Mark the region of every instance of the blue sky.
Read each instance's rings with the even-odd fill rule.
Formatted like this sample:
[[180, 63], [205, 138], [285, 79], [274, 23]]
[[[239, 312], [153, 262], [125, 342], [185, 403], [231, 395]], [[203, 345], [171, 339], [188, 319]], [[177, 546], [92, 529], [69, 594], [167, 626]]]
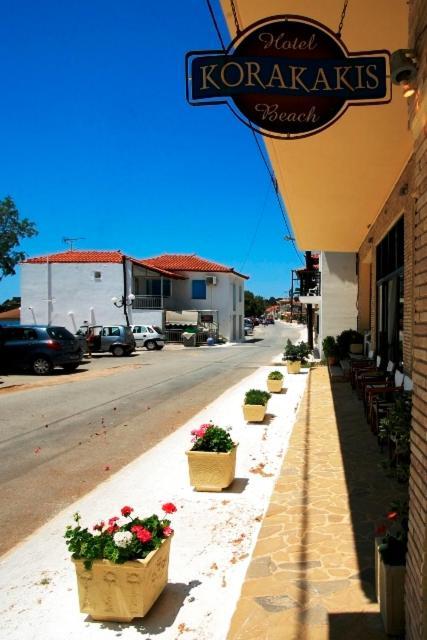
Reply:
[[[204, 0], [145, 2], [138, 0], [71, 0], [63, 3], [56, 0], [2, 0], [0, 7], [0, 70], [2, 81], [0, 112], [1, 151], [0, 198], [11, 194], [21, 214], [36, 222], [40, 235], [21, 244], [29, 256], [64, 250], [63, 236], [82, 237], [77, 248], [118, 249], [136, 257], [147, 257], [165, 252], [196, 253], [242, 270], [252, 277], [247, 288], [263, 295], [283, 295], [289, 287], [289, 270], [299, 265], [292, 246], [283, 240], [286, 230], [265, 169], [249, 129], [242, 125], [225, 106], [190, 108], [185, 99], [184, 54], [189, 50], [218, 48], [218, 42]], [[19, 292], [19, 276], [0, 280], [0, 301]]]

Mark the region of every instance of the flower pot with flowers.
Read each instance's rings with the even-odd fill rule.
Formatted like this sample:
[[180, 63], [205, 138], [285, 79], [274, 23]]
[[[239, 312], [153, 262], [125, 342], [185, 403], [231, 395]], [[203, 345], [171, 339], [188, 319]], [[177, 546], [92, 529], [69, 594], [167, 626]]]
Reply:
[[237, 443], [233, 442], [227, 429], [217, 426], [210, 422], [202, 425], [191, 432], [193, 445], [191, 449], [186, 452], [189, 469], [190, 483], [196, 491], [220, 492], [233, 482], [235, 475]]
[[380, 604], [380, 610], [386, 633], [390, 635], [399, 635], [403, 633], [405, 624], [404, 605], [404, 585], [405, 579], [408, 526], [408, 502], [392, 503], [392, 510], [386, 515], [386, 521], [377, 528], [376, 535], [376, 559], [375, 563], [377, 596]]
[[283, 374], [279, 371], [276, 370], [269, 373], [267, 380], [267, 387], [269, 392], [274, 393], [281, 393], [282, 389], [283, 381]]
[[176, 507], [171, 503], [165, 503], [163, 507], [164, 515], [160, 518], [154, 514], [146, 518], [134, 517], [132, 507], [124, 506], [121, 510], [122, 517], [112, 517], [106, 522], [102, 521], [94, 525], [91, 531], [80, 526], [80, 516], [77, 512], [74, 516], [76, 527], [68, 526], [65, 535], [67, 546], [72, 555], [77, 577], [80, 611], [89, 614], [94, 620], [130, 622], [134, 617], [144, 617], [159, 596], [167, 583], [170, 544], [173, 533], [168, 515], [176, 511]]
[[333, 336], [326, 336], [322, 342], [322, 346], [323, 352], [327, 360], [329, 366], [333, 366], [336, 365], [339, 357], [339, 351], [338, 346], [336, 340]]
[[244, 418], [247, 422], [262, 422], [265, 416], [268, 401], [271, 397], [271, 394], [265, 391], [256, 389], [250, 389], [245, 395], [243, 408]]
[[286, 360], [287, 370], [289, 374], [296, 374], [300, 373], [301, 366], [305, 363], [311, 353], [311, 350], [308, 345], [309, 344], [302, 341], [297, 344], [292, 344], [289, 338], [285, 346], [284, 356], [284, 360]]

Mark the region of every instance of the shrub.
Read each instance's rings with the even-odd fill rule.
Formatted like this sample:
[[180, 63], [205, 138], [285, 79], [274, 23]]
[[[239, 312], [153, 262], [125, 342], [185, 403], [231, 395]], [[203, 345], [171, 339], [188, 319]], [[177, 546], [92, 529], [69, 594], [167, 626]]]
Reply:
[[336, 340], [333, 336], [326, 336], [322, 342], [322, 348], [324, 353], [326, 357], [337, 357], [339, 354], [338, 346]]
[[347, 357], [350, 349], [350, 344], [363, 344], [363, 335], [356, 331], [351, 329], [343, 331], [337, 338], [337, 344], [339, 352], [340, 357], [343, 358]]
[[249, 405], [266, 405], [268, 401], [271, 397], [271, 394], [265, 391], [256, 389], [251, 389], [245, 393], [244, 404]]
[[392, 503], [391, 510], [386, 516], [386, 523], [382, 525], [377, 533], [385, 533], [379, 548], [380, 553], [385, 564], [394, 566], [405, 565], [408, 539], [408, 501], [396, 502]]
[[292, 361], [297, 361], [304, 362], [308, 357], [311, 353], [308, 343], [302, 341], [297, 344], [292, 344], [290, 340], [288, 339], [286, 344], [284, 353], [285, 359]]
[[283, 374], [279, 371], [276, 370], [276, 371], [269, 372], [268, 379], [273, 380], [283, 380]]
[[215, 425], [212, 423], [202, 424], [198, 429], [191, 431], [193, 438], [192, 442], [194, 443], [191, 449], [193, 451], [201, 451], [208, 452], [225, 453], [231, 451], [236, 446], [228, 432], [231, 428], [225, 429]]

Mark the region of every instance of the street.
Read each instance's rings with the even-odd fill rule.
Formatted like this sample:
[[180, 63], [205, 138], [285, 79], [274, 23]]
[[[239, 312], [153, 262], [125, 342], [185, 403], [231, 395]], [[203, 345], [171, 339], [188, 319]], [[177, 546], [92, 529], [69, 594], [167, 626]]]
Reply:
[[90, 373], [64, 376], [45, 378], [45, 385], [37, 381], [37, 386], [21, 390], [5, 389], [0, 395], [1, 470], [0, 477], [2, 499], [0, 509], [2, 528], [0, 534], [0, 553], [4, 553], [63, 508], [89, 491], [176, 429], [225, 390], [282, 351], [287, 338], [298, 340], [301, 335], [301, 327], [277, 323], [273, 326], [258, 327], [246, 343], [222, 347], [191, 349], [166, 348], [160, 352], [140, 352], [133, 358], [111, 359], [113, 370], [106, 359], [89, 365]]

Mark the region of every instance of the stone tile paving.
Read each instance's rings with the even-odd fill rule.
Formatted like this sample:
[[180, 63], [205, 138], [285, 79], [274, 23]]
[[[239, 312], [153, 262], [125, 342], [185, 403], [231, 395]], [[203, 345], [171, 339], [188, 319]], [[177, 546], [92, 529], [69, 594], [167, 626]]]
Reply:
[[375, 440], [366, 424], [361, 406], [347, 383], [335, 383], [331, 389], [327, 368], [322, 367], [312, 370], [284, 462], [252, 558], [228, 635], [229, 640], [375, 640], [386, 639], [374, 594], [374, 566], [373, 539], [374, 523], [387, 509], [392, 500], [401, 497], [403, 490], [395, 481], [387, 478], [379, 466], [382, 459]]

